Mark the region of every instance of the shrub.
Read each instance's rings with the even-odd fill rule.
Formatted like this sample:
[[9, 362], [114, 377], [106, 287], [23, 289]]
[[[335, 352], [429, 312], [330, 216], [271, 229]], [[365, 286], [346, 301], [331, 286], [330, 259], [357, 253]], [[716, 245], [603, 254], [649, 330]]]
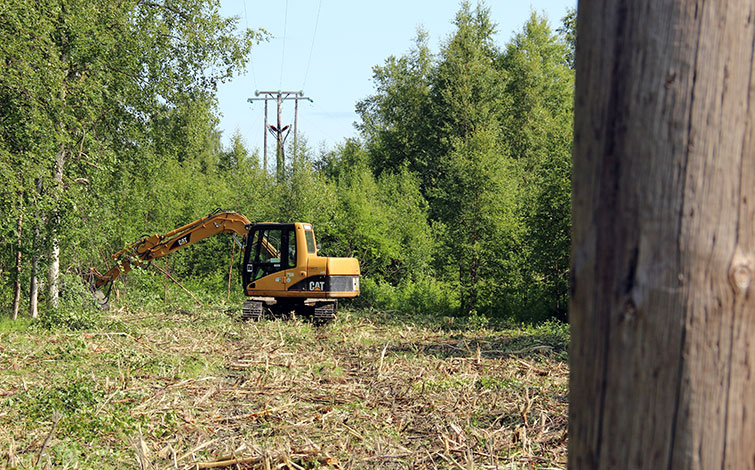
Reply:
[[42, 313], [39, 322], [42, 327], [50, 329], [62, 327], [74, 330], [94, 328], [100, 319], [99, 303], [80, 277], [70, 274], [62, 274], [60, 281], [61, 289], [58, 307], [48, 309]]
[[357, 306], [396, 311], [402, 313], [417, 315], [446, 316], [455, 314], [458, 310], [459, 306], [458, 298], [452, 285], [426, 276], [416, 281], [407, 280], [396, 286], [384, 281], [377, 281], [371, 278], [362, 279], [360, 296], [355, 302]]

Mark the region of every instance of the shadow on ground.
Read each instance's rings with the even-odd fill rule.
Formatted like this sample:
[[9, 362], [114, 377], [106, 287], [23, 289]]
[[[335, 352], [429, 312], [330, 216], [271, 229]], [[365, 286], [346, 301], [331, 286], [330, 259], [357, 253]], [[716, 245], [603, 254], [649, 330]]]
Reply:
[[[473, 358], [498, 359], [516, 357], [535, 359], [545, 357], [566, 363], [568, 357], [569, 329], [568, 324], [557, 322], [549, 322], [539, 325], [515, 325], [503, 322], [490, 322], [482, 327], [468, 324], [463, 318], [443, 317], [434, 318], [399, 314], [395, 312], [385, 312], [375, 311], [365, 315], [363, 320], [379, 326], [399, 327], [408, 333], [396, 338], [396, 343], [387, 347], [387, 352], [430, 355], [440, 358]], [[418, 335], [411, 332], [419, 329], [424, 330], [424, 334]]]

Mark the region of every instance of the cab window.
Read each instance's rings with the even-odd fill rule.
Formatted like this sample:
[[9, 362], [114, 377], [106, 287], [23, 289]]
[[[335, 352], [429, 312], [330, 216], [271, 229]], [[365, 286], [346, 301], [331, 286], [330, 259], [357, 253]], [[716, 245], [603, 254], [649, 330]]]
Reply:
[[305, 233], [306, 242], [307, 248], [307, 252], [310, 254], [316, 254], [316, 246], [314, 236], [312, 230], [306, 230]]
[[291, 268], [296, 266], [296, 237], [295, 230], [288, 230], [288, 260], [287, 267]]
[[281, 270], [281, 257], [282, 239], [283, 231], [279, 229], [267, 229], [254, 232], [253, 244], [255, 251], [252, 280], [256, 280], [277, 271]]
[[278, 229], [271, 229], [267, 230], [255, 232], [254, 244], [257, 248], [257, 257], [255, 261], [259, 263], [280, 263], [280, 252], [282, 240], [282, 231]]
[[297, 263], [296, 235], [294, 228], [267, 228], [254, 231], [252, 241], [253, 250], [250, 264], [247, 265], [247, 272], [252, 273], [251, 280], [256, 280], [271, 274], [295, 267]]

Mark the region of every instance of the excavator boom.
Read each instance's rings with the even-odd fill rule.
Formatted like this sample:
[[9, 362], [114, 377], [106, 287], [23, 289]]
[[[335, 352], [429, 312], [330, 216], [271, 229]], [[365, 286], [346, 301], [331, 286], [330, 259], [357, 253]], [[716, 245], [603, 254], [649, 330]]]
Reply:
[[175, 251], [214, 235], [225, 233], [241, 235], [246, 235], [251, 225], [250, 221], [243, 215], [235, 212], [224, 211], [212, 213], [207, 216], [175, 229], [165, 234], [157, 234], [145, 237], [112, 255], [112, 258], [118, 261], [117, 265], [102, 275], [92, 268], [95, 287], [99, 288], [115, 280], [122, 274], [129, 272], [133, 266], [138, 266], [149, 261], [167, 256]]

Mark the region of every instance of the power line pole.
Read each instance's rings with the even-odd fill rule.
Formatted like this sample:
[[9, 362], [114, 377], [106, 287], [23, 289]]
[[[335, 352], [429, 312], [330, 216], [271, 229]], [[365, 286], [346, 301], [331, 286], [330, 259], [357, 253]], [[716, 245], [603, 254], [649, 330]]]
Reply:
[[[294, 131], [294, 159], [296, 154], [298, 115], [298, 104], [299, 100], [307, 100], [312, 102], [311, 98], [303, 96], [303, 91], [255, 91], [256, 98], [250, 98], [246, 100], [251, 103], [255, 101], [265, 101], [265, 111], [263, 136], [264, 140], [263, 145], [263, 168], [267, 173], [267, 131], [276, 136], [276, 173], [279, 182], [283, 180], [285, 172], [284, 142], [290, 131], [290, 125], [282, 125], [282, 105], [285, 100], [294, 100], [295, 104]], [[267, 103], [271, 100], [275, 100], [277, 108], [277, 125], [269, 125], [267, 116], [268, 108]]]
[[268, 170], [267, 149], [267, 130], [268, 124], [267, 122], [268, 104], [267, 100], [265, 100], [264, 105], [264, 112], [263, 137], [263, 170], [266, 175]]

